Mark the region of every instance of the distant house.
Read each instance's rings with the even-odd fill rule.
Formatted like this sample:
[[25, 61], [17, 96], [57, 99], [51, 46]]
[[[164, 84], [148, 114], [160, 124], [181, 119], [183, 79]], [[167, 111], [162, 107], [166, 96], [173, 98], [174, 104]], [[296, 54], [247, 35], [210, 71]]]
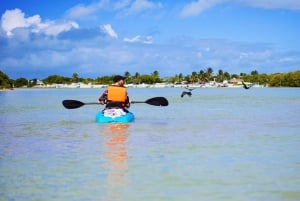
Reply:
[[43, 81], [42, 81], [38, 79], [36, 81], [36, 85], [34, 86], [39, 87], [45, 86], [44, 85]]
[[242, 84], [243, 80], [244, 79], [235, 78], [231, 78], [233, 79], [230, 79], [228, 83], [235, 85], [237, 85]]

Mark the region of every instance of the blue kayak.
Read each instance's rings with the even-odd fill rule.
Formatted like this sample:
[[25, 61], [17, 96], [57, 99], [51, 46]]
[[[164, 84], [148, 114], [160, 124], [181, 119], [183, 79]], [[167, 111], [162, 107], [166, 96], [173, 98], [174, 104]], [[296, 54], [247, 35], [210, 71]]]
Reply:
[[134, 114], [132, 112], [122, 113], [121, 114], [117, 111], [113, 110], [108, 110], [110, 111], [101, 111], [97, 113], [96, 118], [96, 122], [101, 123], [111, 123], [115, 122], [120, 123], [128, 123], [133, 121], [134, 119]]

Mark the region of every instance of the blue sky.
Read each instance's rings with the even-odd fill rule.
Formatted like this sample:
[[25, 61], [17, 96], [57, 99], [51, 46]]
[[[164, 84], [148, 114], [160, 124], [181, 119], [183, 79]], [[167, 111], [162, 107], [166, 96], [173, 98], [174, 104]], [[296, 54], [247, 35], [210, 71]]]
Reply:
[[88, 0], [84, 1], [74, 0], [63, 1], [59, 0], [32, 0], [28, 1], [12, 0], [3, 0], [0, 5], [1, 22], [0, 27], [0, 69], [14, 79], [21, 77], [43, 79], [50, 75], [56, 74], [71, 77], [74, 72], [85, 78], [116, 74], [123, 74], [127, 71], [133, 75], [137, 72], [141, 74], [150, 74], [157, 70], [161, 77], [173, 76], [180, 73], [186, 75], [213, 67], [215, 74], [220, 69], [232, 74], [249, 73], [254, 70], [263, 73], [287, 72], [300, 70], [300, 0], [243, 0], [188, 0], [184, 1], [158, 0]]

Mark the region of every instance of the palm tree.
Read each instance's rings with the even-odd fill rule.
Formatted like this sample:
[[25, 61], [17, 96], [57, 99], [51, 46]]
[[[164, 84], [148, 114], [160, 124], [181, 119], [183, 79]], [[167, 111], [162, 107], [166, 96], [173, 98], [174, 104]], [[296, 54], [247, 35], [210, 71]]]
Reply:
[[178, 76], [178, 82], [182, 82], [183, 80], [183, 74], [181, 72]]
[[156, 70], [152, 73], [152, 78], [154, 83], [159, 82], [160, 82], [159, 72]]
[[252, 82], [254, 82], [254, 83], [258, 81], [258, 71], [256, 70], [252, 71], [251, 72], [252, 78]]
[[223, 80], [223, 74], [224, 76], [223, 70], [220, 69], [218, 72], [218, 73], [216, 77], [217, 82], [222, 82]]
[[131, 83], [132, 81], [130, 72], [126, 71], [124, 74], [124, 75], [126, 79], [126, 83]]
[[258, 71], [256, 70], [252, 71], [251, 70], [251, 75], [256, 76], [254, 75], [258, 75]]
[[137, 71], [134, 76], [134, 83], [136, 84], [140, 84], [141, 79], [140, 81], [140, 75]]
[[224, 80], [230, 80], [231, 77], [229, 73], [228, 72], [224, 72], [223, 76]]
[[206, 75], [207, 81], [210, 81], [212, 77], [213, 71], [213, 70], [210, 66], [208, 69], [207, 67]]
[[130, 72], [126, 71], [124, 74], [126, 78], [130, 78], [131, 76]]
[[154, 76], [159, 77], [159, 73], [156, 69], [153, 73]]
[[191, 76], [190, 79], [191, 82], [194, 83], [198, 81], [198, 76], [197, 72], [193, 71]]
[[202, 70], [200, 70], [198, 76], [201, 82], [203, 82], [205, 79], [205, 72]]
[[72, 80], [73, 82], [77, 83], [79, 80], [79, 75], [77, 73], [73, 73]]

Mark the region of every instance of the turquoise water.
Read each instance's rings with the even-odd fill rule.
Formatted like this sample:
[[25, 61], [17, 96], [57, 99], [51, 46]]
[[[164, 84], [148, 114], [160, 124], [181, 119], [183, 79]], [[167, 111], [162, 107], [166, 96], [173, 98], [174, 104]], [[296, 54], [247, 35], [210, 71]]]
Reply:
[[0, 92], [1, 113], [0, 148], [0, 201], [17, 201], [50, 200], [63, 201], [68, 200], [77, 201], [157, 201], [164, 200], [247, 201], [295, 201], [300, 199], [300, 88], [253, 88], [249, 90], [228, 88], [196, 89], [191, 97], [179, 98], [183, 89], [176, 88], [148, 89], [129, 88], [129, 93], [132, 101], [142, 101], [157, 96], [165, 96], [169, 101], [169, 107], [157, 107], [143, 103], [133, 104], [130, 109], [136, 116], [135, 122], [128, 124], [98, 124], [94, 122], [96, 113], [103, 108], [97, 105], [88, 105], [72, 110], [65, 109], [60, 102], [65, 99], [74, 99], [86, 102], [95, 102], [103, 89], [28, 89]]

